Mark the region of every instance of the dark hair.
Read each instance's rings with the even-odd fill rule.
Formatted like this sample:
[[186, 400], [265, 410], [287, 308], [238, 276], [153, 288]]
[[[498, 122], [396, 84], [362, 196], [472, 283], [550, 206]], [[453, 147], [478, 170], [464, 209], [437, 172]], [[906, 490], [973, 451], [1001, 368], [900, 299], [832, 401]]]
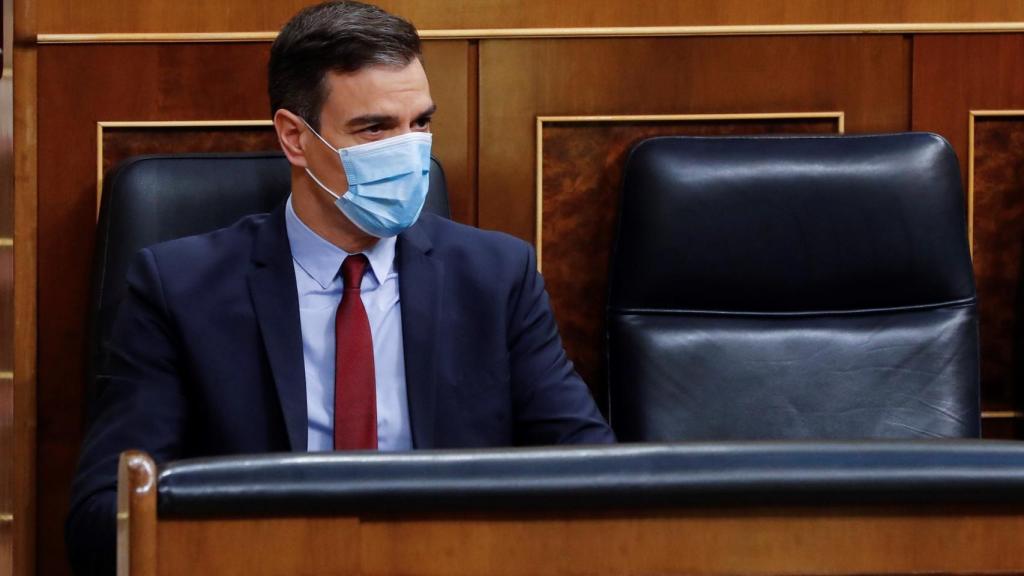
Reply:
[[324, 79], [328, 71], [342, 73], [353, 72], [374, 65], [405, 66], [421, 55], [420, 41], [414, 26], [406, 20], [388, 13], [374, 6], [354, 1], [331, 1], [303, 9], [284, 26], [271, 48], [268, 70], [268, 85], [272, 116], [279, 109], [284, 108], [304, 118], [310, 125], [319, 130], [320, 112], [327, 95]]

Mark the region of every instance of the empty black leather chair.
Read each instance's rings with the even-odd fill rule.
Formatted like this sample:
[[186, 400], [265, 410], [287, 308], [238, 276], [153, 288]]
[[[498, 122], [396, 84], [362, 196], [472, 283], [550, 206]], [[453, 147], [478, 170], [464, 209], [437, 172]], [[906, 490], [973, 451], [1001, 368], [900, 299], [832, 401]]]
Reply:
[[[87, 382], [93, 383], [97, 368], [103, 366], [104, 342], [109, 339], [115, 312], [122, 297], [125, 275], [133, 255], [142, 248], [162, 241], [210, 231], [227, 226], [247, 215], [269, 212], [286, 198], [290, 190], [290, 166], [282, 153], [262, 153], [190, 154], [138, 156], [124, 160], [105, 180], [97, 232], [90, 311], [91, 337]], [[429, 190], [424, 210], [448, 218], [450, 213], [444, 172], [436, 159], [432, 158]]]
[[893, 135], [800, 137], [655, 138], [635, 146], [625, 168], [618, 236], [614, 250], [608, 312], [611, 423], [621, 441], [711, 439], [815, 438], [824, 439], [971, 437], [979, 435], [979, 362], [975, 289], [966, 233], [960, 170], [948, 142], [934, 134], [910, 133]]

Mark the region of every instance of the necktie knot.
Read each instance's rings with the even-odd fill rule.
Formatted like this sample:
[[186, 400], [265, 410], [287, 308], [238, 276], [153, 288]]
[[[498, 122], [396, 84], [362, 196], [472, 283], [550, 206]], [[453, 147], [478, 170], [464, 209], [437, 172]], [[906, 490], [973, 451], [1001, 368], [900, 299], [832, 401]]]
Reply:
[[346, 290], [359, 290], [361, 285], [361, 281], [366, 269], [368, 262], [367, 257], [363, 254], [355, 254], [346, 257], [341, 266], [341, 271], [343, 282], [343, 288]]

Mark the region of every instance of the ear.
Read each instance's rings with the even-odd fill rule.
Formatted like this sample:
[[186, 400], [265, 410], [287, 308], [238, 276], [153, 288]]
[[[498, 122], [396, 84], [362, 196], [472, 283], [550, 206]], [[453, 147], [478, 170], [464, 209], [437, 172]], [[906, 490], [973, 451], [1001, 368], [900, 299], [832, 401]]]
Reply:
[[309, 142], [309, 138], [302, 136], [308, 131], [302, 119], [294, 113], [284, 109], [278, 109], [274, 115], [273, 121], [280, 145], [288, 160], [292, 165], [304, 169], [307, 165], [305, 150], [305, 144]]

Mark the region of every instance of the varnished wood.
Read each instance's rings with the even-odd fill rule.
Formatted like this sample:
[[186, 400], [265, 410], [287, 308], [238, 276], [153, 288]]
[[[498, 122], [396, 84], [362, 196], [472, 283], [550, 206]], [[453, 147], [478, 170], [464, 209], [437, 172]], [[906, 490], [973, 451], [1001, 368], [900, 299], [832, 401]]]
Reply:
[[[255, 520], [214, 520], [199, 522], [171, 520], [158, 522], [159, 576], [176, 576], [184, 574], [211, 574], [249, 576], [367, 574], [361, 571], [361, 533], [358, 518], [271, 518]], [[189, 550], [188, 554], [167, 554], [165, 550]]]
[[472, 102], [469, 97], [472, 89], [471, 79], [474, 72], [470, 66], [470, 47], [468, 41], [431, 41], [424, 44], [424, 66], [430, 81], [431, 94], [439, 109], [433, 118], [432, 129], [434, 136], [432, 150], [444, 168], [449, 192], [449, 202], [452, 218], [457, 221], [471, 224], [475, 223], [476, 189], [474, 184], [476, 170], [475, 141], [467, 137], [475, 125], [475, 116], [471, 116]]
[[6, 68], [7, 54], [11, 56], [14, 94], [13, 166], [14, 186], [14, 258], [15, 262], [14, 311], [15, 356], [14, 371], [13, 521], [11, 527], [13, 546], [13, 576], [31, 576], [36, 574], [36, 530], [38, 525], [36, 515], [37, 405], [36, 401], [37, 333], [37, 176], [36, 155], [37, 53], [33, 41], [37, 33], [37, 13], [35, 0], [14, 0], [11, 6], [14, 47], [4, 51]]
[[[616, 0], [572, 0], [524, 4], [518, 0], [484, 0], [472, 2], [441, 0], [426, 3], [418, 0], [378, 0], [379, 5], [404, 16], [423, 29], [650, 26], [770, 24], [991, 22], [1024, 20], [1024, 6], [1012, 0], [909, 0], [848, 2], [841, 0], [778, 0], [758, 3], [745, 0], [721, 0], [711, 4], [702, 0], [657, 0], [645, 3], [640, 10], [633, 3]], [[259, 32], [276, 30], [301, 7], [315, 2], [311, 0], [253, 0], [240, 9], [234, 0], [215, 0], [183, 6], [172, 0], [137, 2], [126, 0], [96, 0], [87, 3], [74, 0], [40, 0], [40, 32], [47, 33], [145, 32]]]
[[97, 195], [95, 208], [98, 216], [101, 203], [104, 177], [121, 162], [132, 156], [153, 154], [279, 151], [279, 146], [276, 134], [270, 121], [216, 122], [181, 122], [99, 123], [97, 131]]
[[[864, 24], [833, 24], [689, 26], [592, 27], [463, 29], [418, 29], [420, 38], [430, 40], [537, 39], [544, 38], [612, 38], [635, 37], [722, 36], [876, 34], [1014, 33], [1024, 31], [1024, 22], [998, 22], [970, 23], [958, 22], [954, 23]], [[203, 42], [208, 43], [271, 42], [278, 36], [275, 31], [261, 32], [156, 33], [40, 34], [37, 39], [38, 44], [110, 44]]]
[[120, 455], [118, 474], [117, 515], [117, 568], [119, 576], [157, 576], [157, 471], [155, 463], [146, 453], [135, 451], [128, 451]]
[[1024, 210], [1024, 173], [1019, 169], [1024, 162], [1024, 111], [998, 116], [983, 115], [971, 117], [972, 147], [970, 154], [972, 160], [968, 218], [970, 223], [979, 305], [982, 360], [983, 406], [1013, 414], [1021, 400], [1018, 390], [1019, 377], [1024, 368], [1024, 320], [1019, 300], [1024, 291], [1024, 222], [1020, 217]]
[[[536, 116], [750, 113], [843, 111], [848, 132], [905, 130], [909, 125], [908, 101], [910, 62], [910, 42], [902, 36], [841, 37], [687, 38], [588, 40], [506, 40], [480, 41], [480, 227], [504, 230], [531, 242], [535, 236], [534, 165], [523, 151], [535, 152]], [[886, 62], [884, 67], [873, 66], [874, 62]]]
[[11, 75], [13, 38], [13, 0], [3, 0], [0, 15], [0, 44], [3, 55], [3, 72], [0, 78], [0, 574], [12, 574], [14, 569], [13, 559], [15, 462], [13, 458], [15, 445], [13, 360], [14, 354], [14, 267], [13, 236], [14, 214], [13, 140], [14, 136], [13, 87]]
[[753, 575], [768, 574], [973, 574], [1018, 573], [1024, 570], [1024, 511], [1017, 509], [952, 508], [923, 510], [897, 507], [838, 507], [824, 503], [820, 506], [688, 510], [630, 511], [591, 513], [474, 515], [422, 518], [403, 516], [399, 509], [391, 517], [289, 519], [171, 520], [158, 522], [158, 573], [162, 576], [191, 573], [263, 575], [286, 574], [342, 574], [428, 576], [503, 576], [659, 574]]
[[[1001, 139], [984, 139], [984, 149], [974, 149], [976, 166], [987, 166], [984, 181], [968, 182], [969, 138], [971, 111], [1024, 110], [1024, 85], [1018, 72], [1024, 67], [1024, 34], [982, 36], [956, 35], [915, 38], [912, 90], [913, 129], [936, 132], [949, 140], [960, 160], [966, 190], [973, 188], [975, 198], [971, 223], [975, 242], [973, 255], [978, 286], [982, 359], [981, 366], [983, 408], [987, 410], [1020, 410], [1019, 378], [1024, 362], [1016, 348], [1019, 339], [1017, 293], [1021, 285], [1020, 239], [1013, 236], [1018, 224], [1022, 198], [1012, 184], [1000, 181], [996, 173], [1012, 177], [1017, 173], [1011, 164], [1000, 169], [1001, 164], [1016, 162], [1020, 149]], [[989, 422], [987, 430], [1005, 432], [1020, 428], [1015, 424], [998, 426]]]

